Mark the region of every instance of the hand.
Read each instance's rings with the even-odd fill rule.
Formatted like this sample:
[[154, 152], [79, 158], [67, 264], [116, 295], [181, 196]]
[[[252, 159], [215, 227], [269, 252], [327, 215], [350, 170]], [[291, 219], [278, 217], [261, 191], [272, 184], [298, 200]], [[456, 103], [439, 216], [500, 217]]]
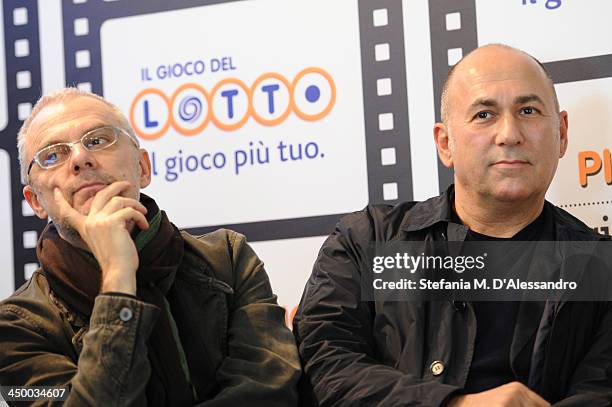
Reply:
[[136, 272], [139, 262], [137, 251], [130, 234], [131, 227], [135, 224], [144, 230], [149, 228], [145, 215], [147, 210], [141, 203], [134, 199], [120, 196], [130, 185], [126, 180], [113, 183], [97, 192], [92, 201], [88, 216], [81, 214], [68, 203], [58, 188], [54, 189], [54, 198], [59, 210], [59, 218], [77, 231], [98, 262], [102, 272], [102, 281], [101, 292], [108, 291], [119, 292], [136, 295]]
[[483, 392], [459, 396], [452, 398], [448, 405], [450, 407], [521, 407], [549, 407], [550, 403], [545, 400], [520, 382], [512, 382]]

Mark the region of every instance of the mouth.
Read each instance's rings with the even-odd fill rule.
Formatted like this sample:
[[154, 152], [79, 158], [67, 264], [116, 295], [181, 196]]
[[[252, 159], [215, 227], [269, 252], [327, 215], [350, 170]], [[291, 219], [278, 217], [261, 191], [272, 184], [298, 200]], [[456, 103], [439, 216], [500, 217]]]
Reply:
[[493, 163], [492, 166], [494, 166], [498, 168], [508, 168], [510, 169], [515, 168], [522, 168], [522, 167], [530, 165], [531, 164], [527, 161], [523, 160], [500, 160]]
[[94, 182], [92, 183], [87, 183], [80, 186], [74, 191], [74, 196], [79, 196], [83, 201], [87, 201], [90, 198], [94, 196], [98, 192], [108, 186], [104, 183], [100, 182]]

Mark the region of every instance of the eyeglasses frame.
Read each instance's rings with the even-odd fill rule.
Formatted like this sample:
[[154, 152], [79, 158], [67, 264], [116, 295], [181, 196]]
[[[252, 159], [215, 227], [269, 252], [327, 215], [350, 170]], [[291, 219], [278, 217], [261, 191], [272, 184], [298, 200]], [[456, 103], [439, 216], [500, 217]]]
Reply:
[[121, 133], [127, 136], [137, 148], [141, 148], [139, 142], [128, 132], [124, 129], [120, 127], [109, 125], [104, 125], [92, 129], [83, 134], [79, 139], [72, 142], [62, 142], [49, 145], [38, 150], [34, 155], [34, 157], [29, 164], [27, 173], [26, 174], [26, 183], [29, 184], [29, 176], [31, 169], [35, 162], [42, 170], [48, 170], [57, 167], [68, 160], [45, 167], [39, 162], [39, 155], [43, 150], [60, 145], [68, 145], [72, 154], [73, 146], [79, 143], [88, 151], [99, 151], [104, 150], [116, 144], [119, 137], [117, 136], [113, 142], [106, 145], [98, 150], [90, 150], [83, 144], [83, 140], [89, 135], [94, 132], [102, 129], [109, 128], [113, 130], [117, 133]]

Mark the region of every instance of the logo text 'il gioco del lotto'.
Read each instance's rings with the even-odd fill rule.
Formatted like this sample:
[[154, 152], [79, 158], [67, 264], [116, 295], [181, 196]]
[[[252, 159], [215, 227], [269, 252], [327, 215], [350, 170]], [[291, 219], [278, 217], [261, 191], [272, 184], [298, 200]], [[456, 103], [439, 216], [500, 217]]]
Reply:
[[148, 88], [141, 91], [134, 97], [130, 107], [130, 122], [137, 135], [143, 139], [151, 140], [162, 137], [170, 127], [183, 136], [194, 136], [202, 133], [211, 122], [220, 130], [235, 131], [245, 125], [250, 118], [264, 126], [275, 126], [285, 121], [291, 113], [306, 121], [317, 121], [328, 115], [334, 106], [336, 98], [336, 90], [334, 81], [330, 74], [318, 67], [309, 67], [299, 72], [291, 82], [281, 74], [270, 72], [260, 75], [250, 87], [238, 78], [227, 78], [220, 81], [209, 91], [197, 83], [186, 83], [178, 87], [170, 96], [158, 88]]

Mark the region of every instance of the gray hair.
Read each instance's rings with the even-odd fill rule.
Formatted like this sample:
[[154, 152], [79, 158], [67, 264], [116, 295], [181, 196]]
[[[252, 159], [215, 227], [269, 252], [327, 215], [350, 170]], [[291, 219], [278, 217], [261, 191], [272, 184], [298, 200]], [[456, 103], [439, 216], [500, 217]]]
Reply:
[[488, 44], [473, 50], [466, 55], [450, 69], [442, 89], [440, 104], [440, 109], [441, 119], [443, 123], [447, 123], [449, 116], [449, 89], [452, 78], [457, 67], [468, 57], [474, 52], [483, 47], [498, 47], [517, 52], [527, 56], [537, 63], [540, 68], [541, 68], [547, 79], [552, 92], [556, 111], [559, 112], [560, 108], [557, 94], [554, 86], [554, 82], [549, 72], [540, 61], [528, 53], [513, 47], [503, 44]]
[[21, 180], [22, 184], [26, 184], [27, 173], [29, 162], [26, 161], [26, 141], [31, 124], [34, 119], [45, 107], [80, 97], [88, 97], [93, 98], [107, 105], [113, 112], [117, 118], [121, 126], [135, 142], [138, 147], [140, 144], [134, 132], [124, 114], [118, 107], [97, 94], [86, 91], [73, 87], [67, 87], [47, 94], [41, 97], [34, 106], [29, 117], [24, 122], [17, 135], [17, 144], [20, 167]]

